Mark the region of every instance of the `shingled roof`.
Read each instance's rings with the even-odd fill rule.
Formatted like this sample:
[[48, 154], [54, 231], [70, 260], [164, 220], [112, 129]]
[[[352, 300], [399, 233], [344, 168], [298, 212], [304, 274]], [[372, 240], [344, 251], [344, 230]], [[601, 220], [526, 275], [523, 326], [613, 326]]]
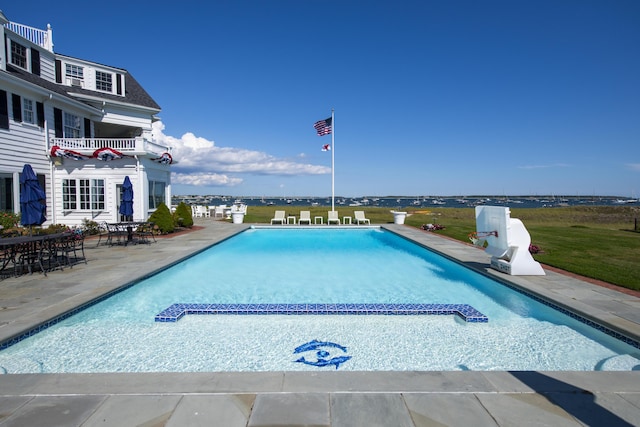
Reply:
[[30, 83], [34, 84], [54, 93], [74, 99], [73, 94], [83, 94], [102, 99], [128, 103], [134, 105], [160, 110], [160, 107], [127, 70], [121, 69], [125, 78], [125, 92], [124, 96], [115, 95], [97, 91], [68, 86], [49, 81], [10, 64], [7, 64], [6, 69], [7, 73]]

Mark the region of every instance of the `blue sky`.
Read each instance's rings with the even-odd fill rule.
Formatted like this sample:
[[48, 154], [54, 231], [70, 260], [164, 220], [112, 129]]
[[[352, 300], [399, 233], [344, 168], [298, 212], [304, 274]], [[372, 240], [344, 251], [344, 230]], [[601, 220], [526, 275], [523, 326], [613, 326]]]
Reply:
[[640, 195], [640, 2], [636, 0], [422, 0], [377, 2], [354, 0], [227, 0], [167, 2], [110, 1], [95, 7], [80, 7], [77, 2], [36, 1], [7, 3], [1, 7], [8, 20], [43, 29], [52, 24], [55, 52], [127, 69], [162, 107], [158, 138], [174, 145], [173, 194], [226, 194], [236, 196], [327, 196], [331, 194], [331, 153], [320, 150], [332, 136], [317, 137], [312, 124], [335, 113], [335, 194], [341, 196], [522, 194], [611, 195]]

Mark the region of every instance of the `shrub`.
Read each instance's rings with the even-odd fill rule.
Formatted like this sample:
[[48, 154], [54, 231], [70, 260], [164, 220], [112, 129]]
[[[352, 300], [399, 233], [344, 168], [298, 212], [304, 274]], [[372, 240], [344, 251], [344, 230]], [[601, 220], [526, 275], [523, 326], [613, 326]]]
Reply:
[[175, 211], [173, 215], [174, 221], [178, 226], [183, 227], [191, 228], [194, 222], [193, 220], [191, 207], [184, 203], [185, 202], [180, 202]]
[[82, 222], [82, 228], [88, 236], [89, 235], [96, 235], [100, 233], [100, 227], [98, 223], [92, 220], [90, 220], [86, 218], [84, 218]]
[[153, 212], [149, 218], [149, 221], [154, 223], [157, 226], [161, 233], [165, 234], [173, 232], [175, 228], [174, 220], [172, 215], [168, 207], [162, 202], [157, 208], [155, 212]]
[[4, 229], [8, 229], [12, 228], [17, 227], [20, 222], [20, 214], [7, 211], [3, 211], [5, 212], [0, 212], [0, 225]]

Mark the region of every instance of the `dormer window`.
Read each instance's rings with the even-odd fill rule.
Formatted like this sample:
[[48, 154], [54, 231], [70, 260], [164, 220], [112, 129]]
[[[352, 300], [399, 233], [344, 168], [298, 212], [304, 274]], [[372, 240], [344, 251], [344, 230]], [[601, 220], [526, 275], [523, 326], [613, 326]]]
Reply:
[[27, 69], [27, 48], [24, 46], [11, 40], [11, 62], [12, 64], [24, 69]]
[[84, 87], [84, 67], [70, 64], [66, 64], [66, 69], [65, 74], [68, 85], [78, 87]]
[[112, 93], [112, 75], [110, 74], [99, 71], [96, 71], [96, 90], [108, 92]]

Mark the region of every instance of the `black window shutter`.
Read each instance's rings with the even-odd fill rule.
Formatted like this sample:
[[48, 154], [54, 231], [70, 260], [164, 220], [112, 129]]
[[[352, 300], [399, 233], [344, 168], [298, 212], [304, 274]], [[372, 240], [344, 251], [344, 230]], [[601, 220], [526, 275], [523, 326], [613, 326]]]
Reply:
[[117, 93], [118, 95], [122, 95], [122, 77], [124, 77], [120, 74], [116, 74], [116, 79]]
[[55, 137], [58, 138], [62, 138], [64, 137], [63, 130], [63, 123], [62, 110], [58, 109], [59, 108], [54, 108], [54, 119]]
[[60, 60], [56, 60], [55, 63], [55, 68], [56, 82], [58, 83], [62, 83], [62, 64]]
[[91, 138], [91, 120], [87, 118], [84, 118], [84, 137], [87, 138]]
[[38, 50], [33, 48], [31, 50], [31, 72], [36, 75], [40, 76], [40, 55]]
[[0, 128], [5, 129], [9, 129], [8, 105], [7, 91], [0, 90]]
[[21, 99], [20, 95], [14, 94], [12, 94], [12, 101], [13, 115], [14, 121], [18, 122], [22, 122], [22, 110]]
[[44, 104], [41, 102], [36, 102], [37, 123], [39, 127], [44, 127], [45, 118], [44, 113]]

